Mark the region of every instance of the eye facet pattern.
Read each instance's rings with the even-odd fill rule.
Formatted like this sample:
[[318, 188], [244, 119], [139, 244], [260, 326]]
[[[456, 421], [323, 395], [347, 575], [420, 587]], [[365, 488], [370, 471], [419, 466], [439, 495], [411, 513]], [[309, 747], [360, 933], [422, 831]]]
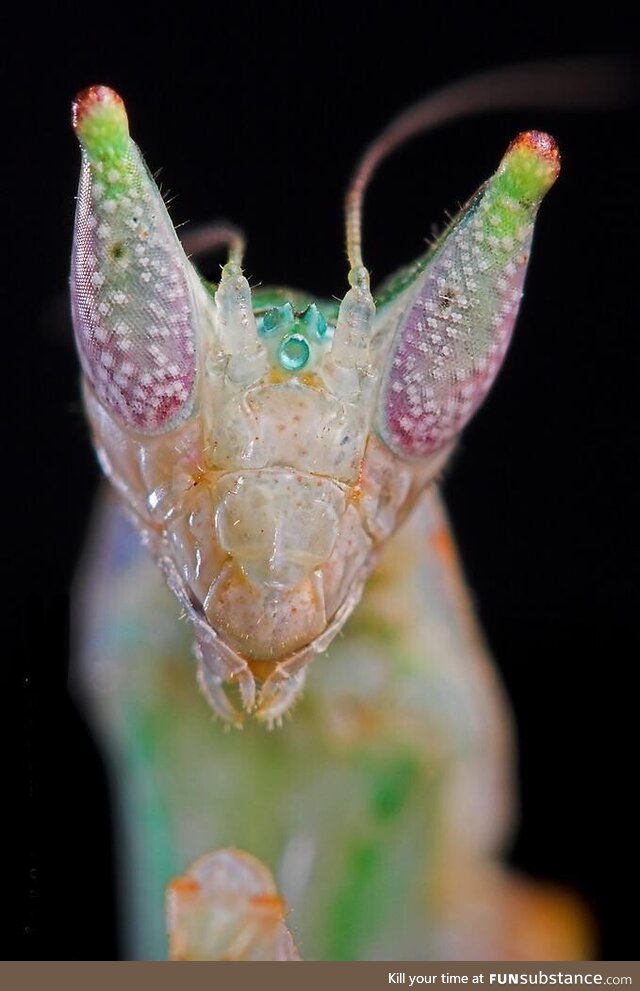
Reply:
[[509, 148], [497, 172], [436, 246], [412, 284], [403, 293], [405, 301], [389, 352], [378, 409], [378, 428], [387, 445], [397, 454], [413, 458], [428, 457], [451, 443], [476, 411], [492, 385], [507, 349], [520, 303], [538, 205], [559, 172], [558, 152], [553, 139], [537, 131], [520, 135]]
[[71, 280], [72, 312], [77, 343], [84, 371], [100, 401], [126, 425], [151, 434], [173, 427], [191, 411], [196, 374], [196, 352], [194, 310], [188, 264], [159, 193], [134, 143], [129, 139], [126, 113], [120, 97], [107, 87], [97, 86], [80, 94], [74, 105], [73, 123], [84, 153], [76, 213]]

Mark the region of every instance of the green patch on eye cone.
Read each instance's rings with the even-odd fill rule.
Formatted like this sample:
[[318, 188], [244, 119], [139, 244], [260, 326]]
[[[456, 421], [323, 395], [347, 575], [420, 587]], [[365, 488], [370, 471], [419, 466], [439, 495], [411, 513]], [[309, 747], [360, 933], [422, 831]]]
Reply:
[[519, 135], [510, 146], [494, 179], [495, 185], [523, 203], [538, 204], [557, 178], [560, 166], [557, 146], [553, 138], [543, 132], [531, 131]]
[[115, 109], [109, 108], [102, 113], [87, 121], [83, 128], [78, 132], [81, 137], [81, 141], [85, 149], [90, 156], [98, 159], [122, 157], [128, 149], [129, 139], [126, 127], [126, 117], [124, 128], [122, 118]]
[[[483, 226], [487, 237], [488, 255], [507, 254], [514, 249], [507, 241], [522, 232], [525, 225], [532, 223], [538, 206], [555, 181], [560, 171], [560, 160], [557, 146], [553, 138], [543, 132], [531, 131], [520, 134], [508, 148], [497, 171], [470, 201], [429, 249], [413, 262], [396, 272], [376, 290], [375, 299], [378, 310], [393, 302], [418, 279], [435, 258], [451, 233], [479, 209], [483, 210], [484, 218]], [[500, 245], [493, 246], [488, 238], [508, 239]]]
[[122, 100], [113, 90], [103, 86], [94, 86], [78, 95], [73, 106], [73, 122], [76, 133], [83, 148], [90, 158], [97, 161], [114, 162], [126, 155], [130, 144], [127, 114]]
[[394, 300], [407, 288], [414, 283], [416, 279], [425, 269], [433, 254], [434, 248], [430, 247], [426, 252], [413, 262], [396, 271], [381, 284], [374, 292], [375, 305], [378, 310]]
[[498, 170], [487, 185], [483, 198], [486, 211], [486, 235], [496, 234], [506, 238], [517, 236], [524, 224], [532, 224], [540, 202], [556, 180], [560, 170], [559, 153], [554, 139], [541, 132], [532, 131], [521, 134], [513, 141], [503, 158]]

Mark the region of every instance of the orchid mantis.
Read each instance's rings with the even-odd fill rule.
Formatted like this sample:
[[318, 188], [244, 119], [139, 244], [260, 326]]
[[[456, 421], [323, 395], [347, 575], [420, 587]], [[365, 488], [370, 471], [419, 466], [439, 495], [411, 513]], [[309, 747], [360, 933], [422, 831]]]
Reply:
[[[251, 289], [242, 270], [243, 237], [228, 224], [207, 231], [204, 242], [229, 248], [217, 286], [203, 281], [183, 251], [156, 186], [130, 136], [123, 100], [107, 86], [93, 86], [74, 101], [73, 123], [83, 151], [71, 274], [72, 308], [87, 413], [103, 470], [189, 623], [180, 625], [149, 562], [131, 550], [131, 534], [110, 503], [101, 509], [101, 538], [94, 537], [79, 586], [82, 683], [117, 775], [127, 826], [127, 882], [134, 956], [161, 953], [163, 888], [206, 850], [220, 848], [173, 887], [173, 955], [204, 954], [200, 927], [207, 908], [190, 875], [222, 863], [225, 883], [210, 896], [225, 918], [245, 919], [231, 941], [238, 954], [264, 951], [263, 932], [273, 952], [295, 955], [271, 875], [254, 857], [275, 869], [277, 889], [294, 909], [292, 935], [305, 958], [568, 956], [585, 953], [587, 926], [572, 898], [512, 878], [497, 862], [512, 821], [511, 738], [507, 709], [474, 621], [436, 485], [466, 424], [478, 409], [500, 370], [518, 313], [539, 205], [559, 174], [559, 151], [550, 135], [528, 130], [515, 138], [484, 185], [426, 254], [373, 292], [362, 254], [361, 215], [366, 185], [383, 159], [406, 139], [449, 118], [501, 106], [608, 101], [605, 70], [562, 90], [572, 73], [495, 72], [451, 88], [411, 108], [388, 127], [362, 158], [346, 200], [348, 287], [339, 304], [280, 289]], [[194, 690], [184, 659], [188, 637], [194, 638], [200, 688], [224, 725], [246, 726], [242, 736], [220, 734]], [[254, 880], [273, 898], [255, 930]], [[228, 902], [236, 868], [247, 882], [248, 901]], [[291, 723], [266, 741], [261, 725], [277, 725], [298, 701]]]

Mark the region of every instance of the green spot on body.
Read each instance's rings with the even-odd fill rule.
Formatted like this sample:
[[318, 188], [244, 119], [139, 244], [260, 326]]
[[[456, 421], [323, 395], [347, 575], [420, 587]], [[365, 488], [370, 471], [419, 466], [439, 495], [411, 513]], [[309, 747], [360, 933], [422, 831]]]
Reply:
[[330, 959], [357, 959], [363, 951], [363, 944], [371, 943], [392, 912], [408, 879], [398, 865], [404, 863], [404, 852], [392, 850], [393, 837], [398, 835], [398, 821], [403, 815], [405, 826], [415, 814], [415, 804], [412, 813], [410, 799], [419, 794], [422, 764], [416, 755], [396, 751], [395, 755], [366, 753], [361, 755], [359, 777], [364, 787], [361, 795], [364, 800], [358, 831], [350, 839], [345, 852], [344, 865], [328, 908], [327, 919], [327, 954]]
[[400, 814], [418, 777], [419, 768], [416, 759], [406, 755], [379, 767], [371, 782], [372, 787], [371, 800], [372, 809], [376, 818], [381, 821], [387, 821]]
[[[352, 635], [367, 637], [374, 641], [390, 645], [397, 645], [398, 634], [396, 625], [385, 617], [371, 611], [366, 613], [364, 609], [359, 609], [351, 616], [345, 629]], [[376, 571], [369, 580], [369, 588], [376, 587], [376, 583], [380, 583]]]
[[381, 864], [384, 860], [384, 846], [375, 840], [357, 839], [352, 842], [347, 852], [347, 869], [338, 891], [331, 904], [328, 931], [330, 959], [347, 960], [356, 958], [362, 939], [371, 933], [384, 909], [379, 900], [381, 893], [376, 880]]

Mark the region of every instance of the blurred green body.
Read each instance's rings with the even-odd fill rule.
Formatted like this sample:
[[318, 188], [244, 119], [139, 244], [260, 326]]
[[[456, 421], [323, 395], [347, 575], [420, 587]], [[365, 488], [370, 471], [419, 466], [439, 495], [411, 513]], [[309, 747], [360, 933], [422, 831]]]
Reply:
[[289, 924], [304, 959], [430, 958], [457, 955], [456, 946], [468, 944], [468, 917], [460, 900], [472, 872], [494, 858], [509, 820], [509, 744], [504, 705], [470, 616], [436, 494], [429, 494], [390, 546], [345, 632], [313, 667], [304, 697], [282, 729], [270, 731], [251, 721], [240, 731], [229, 731], [213, 719], [194, 682], [188, 627], [151, 563], [136, 549], [136, 538], [110, 502], [104, 502], [79, 583], [81, 685], [111, 764], [122, 844], [121, 873], [129, 956], [148, 958], [165, 956], [164, 889], [169, 880], [204, 851], [230, 845], [248, 850], [270, 867], [291, 910]]

